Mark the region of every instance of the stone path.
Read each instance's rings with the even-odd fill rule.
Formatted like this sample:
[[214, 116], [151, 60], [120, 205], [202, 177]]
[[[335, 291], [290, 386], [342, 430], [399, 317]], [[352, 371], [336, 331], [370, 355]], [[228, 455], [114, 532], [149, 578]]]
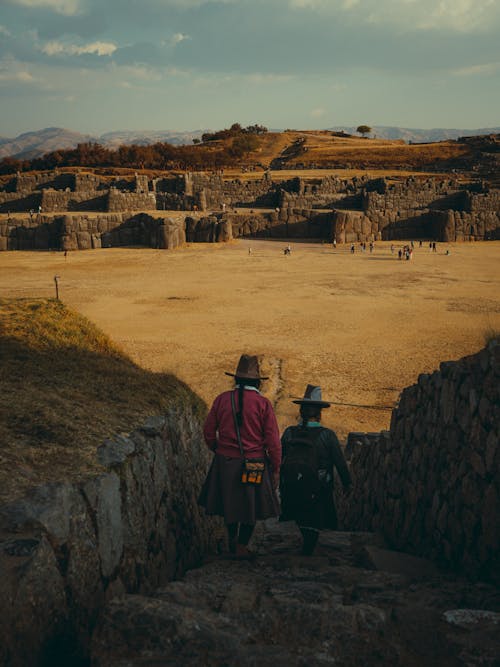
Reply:
[[146, 667], [173, 665], [220, 667], [300, 667], [326, 666], [443, 667], [468, 666], [494, 667], [500, 664], [500, 591], [485, 584], [474, 584], [437, 571], [430, 562], [385, 549], [376, 536], [370, 533], [322, 532], [316, 555], [310, 558], [298, 556], [300, 537], [293, 524], [278, 524], [273, 521], [262, 525], [254, 539], [259, 555], [255, 563], [237, 562], [218, 557], [187, 573], [182, 581], [173, 582], [150, 596], [128, 595], [110, 602], [94, 635], [92, 651], [95, 667]]

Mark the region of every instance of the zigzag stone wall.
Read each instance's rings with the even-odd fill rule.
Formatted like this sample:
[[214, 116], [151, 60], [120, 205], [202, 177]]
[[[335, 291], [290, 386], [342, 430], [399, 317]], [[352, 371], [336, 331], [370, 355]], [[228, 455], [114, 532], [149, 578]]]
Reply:
[[197, 562], [206, 551], [214, 548], [218, 533], [213, 523], [202, 516], [197, 506], [197, 497], [206, 470], [208, 456], [203, 440], [199, 418], [190, 404], [181, 408], [172, 408], [165, 416], [148, 420], [145, 425], [127, 436], [120, 436], [108, 441], [98, 449], [97, 458], [102, 467], [102, 473], [79, 484], [61, 483], [37, 487], [26, 497], [0, 508], [0, 549], [2, 613], [0, 617], [0, 664], [12, 667], [28, 667], [40, 665], [73, 664], [72, 654], [80, 660], [88, 654], [90, 636], [99, 611], [105, 601], [127, 592], [149, 593]]
[[[20, 174], [6, 183], [0, 195], [0, 212], [34, 211], [53, 212], [94, 210], [114, 212], [164, 210], [212, 211], [218, 214], [239, 207], [254, 209], [270, 209], [278, 213], [277, 218], [255, 220], [250, 226], [275, 237], [299, 235], [300, 223], [305, 237], [336, 238], [338, 243], [374, 240], [409, 239], [430, 239], [444, 241], [481, 240], [500, 237], [500, 190], [490, 189], [481, 181], [465, 184], [456, 180], [418, 179], [413, 177], [397, 182], [390, 182], [384, 178], [371, 179], [367, 176], [344, 179], [330, 176], [320, 179], [293, 178], [286, 181], [273, 181], [269, 171], [262, 178], [251, 180], [225, 180], [222, 173], [189, 172], [183, 175], [149, 180], [146, 174], [136, 174], [133, 179], [114, 180], [112, 184], [97, 175], [88, 173], [64, 174], [55, 171], [43, 174], [29, 175]], [[313, 229], [319, 219], [315, 209], [332, 210], [334, 215], [327, 218], [323, 230]], [[235, 225], [240, 228], [249, 227], [245, 220]]]
[[340, 500], [344, 525], [357, 530], [380, 530], [394, 547], [432, 558], [472, 576], [500, 582], [500, 400], [500, 342], [491, 343], [479, 353], [454, 362], [441, 363], [439, 371], [419, 376], [418, 383], [403, 391], [398, 408], [393, 411], [390, 431], [368, 438], [358, 434], [352, 439], [358, 443], [350, 446], [352, 458], [350, 464], [354, 487], [347, 502]]

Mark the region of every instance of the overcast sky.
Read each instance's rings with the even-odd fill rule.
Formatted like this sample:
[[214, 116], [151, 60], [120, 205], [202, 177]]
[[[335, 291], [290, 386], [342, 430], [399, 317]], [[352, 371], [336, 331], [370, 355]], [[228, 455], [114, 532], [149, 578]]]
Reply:
[[55, 126], [93, 133], [122, 129], [178, 129], [223, 128], [234, 122], [246, 124], [260, 123], [272, 128], [316, 128], [359, 124], [430, 128], [437, 127], [474, 128], [500, 126], [500, 0], [0, 0], [0, 136], [13, 136], [21, 132]]

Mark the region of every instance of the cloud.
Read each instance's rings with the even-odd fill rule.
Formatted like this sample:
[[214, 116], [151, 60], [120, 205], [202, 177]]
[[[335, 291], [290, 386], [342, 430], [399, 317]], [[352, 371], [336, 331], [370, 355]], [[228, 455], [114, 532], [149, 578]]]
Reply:
[[251, 73], [246, 77], [249, 82], [255, 84], [275, 84], [290, 81], [294, 77], [291, 75], [276, 74], [266, 73], [262, 73], [259, 72], [255, 73]]
[[215, 4], [237, 4], [239, 0], [157, 0], [156, 4], [157, 4], [161, 7], [169, 7], [188, 10], [201, 7], [202, 5]]
[[491, 62], [493, 63], [488, 63], [470, 66], [461, 68], [454, 70], [453, 74], [457, 76], [463, 76], [486, 75], [494, 74], [500, 71], [500, 62]]
[[461, 32], [465, 33], [489, 29], [494, 24], [500, 24], [500, 4], [495, 0], [307, 0], [289, 0], [289, 7], [293, 10], [304, 10], [338, 16], [340, 12], [349, 13], [360, 23], [368, 23], [373, 25], [392, 26], [408, 31], [429, 30], [440, 30]]
[[316, 108], [315, 108], [310, 111], [310, 116], [313, 118], [320, 118], [326, 115], [327, 112], [325, 108], [320, 107]]
[[182, 42], [183, 41], [191, 39], [192, 38], [188, 35], [187, 35], [180, 32], [174, 34], [171, 38], [170, 43], [174, 45], [174, 46]]
[[79, 0], [7, 0], [10, 4], [17, 5], [34, 9], [49, 9], [57, 13], [69, 16], [79, 13], [80, 9], [80, 4]]
[[127, 75], [143, 81], [158, 81], [162, 79], [161, 73], [154, 69], [143, 65], [132, 65], [120, 67], [120, 71]]
[[12, 59], [3, 59], [0, 63], [0, 83], [4, 82], [22, 84], [33, 84], [37, 82], [36, 78], [25, 68], [25, 65]]
[[116, 51], [117, 47], [113, 42], [101, 42], [99, 41], [79, 46], [72, 44], [67, 44], [56, 41], [49, 41], [40, 49], [43, 53], [49, 56], [94, 54], [100, 56], [110, 56]]
[[11, 34], [3, 25], [0, 25], [0, 35], [3, 35], [10, 38]]

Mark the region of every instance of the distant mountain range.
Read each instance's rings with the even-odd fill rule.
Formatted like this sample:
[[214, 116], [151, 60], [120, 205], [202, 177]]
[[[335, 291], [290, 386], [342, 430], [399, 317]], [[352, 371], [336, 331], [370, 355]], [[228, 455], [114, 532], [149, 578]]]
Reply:
[[[190, 144], [194, 138], [200, 138], [203, 133], [210, 130], [180, 131], [167, 130], [155, 131], [135, 131], [127, 130], [108, 132], [96, 137], [60, 128], [46, 128], [41, 130], [22, 134], [15, 138], [0, 137], [0, 158], [9, 157], [31, 159], [55, 150], [74, 148], [77, 144], [91, 141], [114, 148], [124, 144], [128, 145], [132, 144], [147, 145], [158, 142], [167, 142], [175, 145]], [[475, 129], [415, 129], [379, 126], [373, 126], [371, 135], [381, 139], [402, 139], [407, 142], [417, 143], [450, 140], [463, 136], [481, 135], [495, 133], [500, 133], [500, 127]], [[332, 131], [343, 131], [350, 134], [356, 134], [356, 127], [342, 126], [327, 128]]]
[[[404, 128], [388, 126], [372, 126], [372, 131], [369, 136], [381, 139], [396, 140], [401, 139], [407, 142], [417, 143], [434, 142], [448, 140], [454, 140], [464, 136], [471, 136], [493, 134], [500, 133], [500, 127], [491, 128], [469, 129], [452, 129], [444, 128], [426, 129]], [[338, 126], [327, 129], [334, 131], [343, 131], [350, 134], [356, 134], [356, 126]]]
[[47, 128], [22, 134], [15, 138], [0, 137], [0, 159], [6, 157], [14, 157], [20, 159], [31, 159], [55, 150], [75, 148], [79, 143], [94, 142], [113, 148], [123, 145], [137, 144], [142, 145], [147, 145], [158, 142], [167, 142], [175, 145], [190, 144], [194, 138], [199, 138], [206, 130], [199, 130], [191, 132], [171, 131], [167, 130], [161, 131], [115, 131], [96, 136], [84, 134], [61, 128]]

